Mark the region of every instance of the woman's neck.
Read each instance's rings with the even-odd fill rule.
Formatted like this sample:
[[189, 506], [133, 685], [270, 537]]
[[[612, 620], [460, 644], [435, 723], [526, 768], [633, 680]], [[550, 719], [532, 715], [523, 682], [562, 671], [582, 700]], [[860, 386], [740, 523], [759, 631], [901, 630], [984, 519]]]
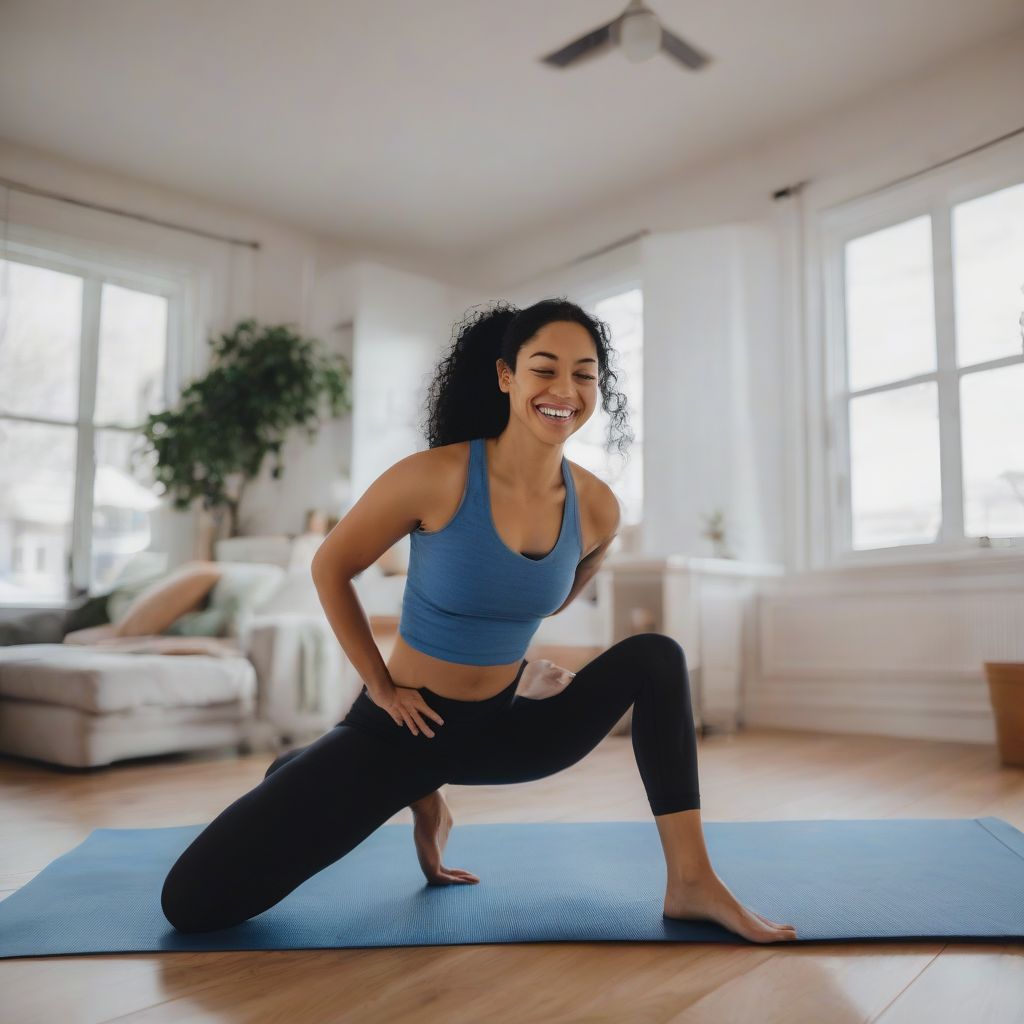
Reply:
[[562, 483], [563, 444], [545, 444], [525, 430], [516, 430], [510, 424], [497, 438], [483, 440], [488, 447], [488, 466], [495, 478], [506, 487], [527, 496], [545, 495]]

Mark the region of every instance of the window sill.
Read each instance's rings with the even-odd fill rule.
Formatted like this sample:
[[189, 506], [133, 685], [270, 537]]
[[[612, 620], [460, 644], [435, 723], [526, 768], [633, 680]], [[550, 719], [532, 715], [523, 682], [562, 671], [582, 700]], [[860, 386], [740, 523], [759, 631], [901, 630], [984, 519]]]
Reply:
[[828, 564], [810, 568], [808, 572], [816, 575], [833, 573], [882, 572], [888, 569], [904, 572], [909, 571], [942, 574], [958, 570], [971, 571], [1019, 572], [1024, 565], [1024, 543], [1015, 541], [984, 548], [973, 546], [964, 548], [905, 551], [895, 550], [885, 554], [875, 551], [866, 551], [858, 555], [845, 555]]

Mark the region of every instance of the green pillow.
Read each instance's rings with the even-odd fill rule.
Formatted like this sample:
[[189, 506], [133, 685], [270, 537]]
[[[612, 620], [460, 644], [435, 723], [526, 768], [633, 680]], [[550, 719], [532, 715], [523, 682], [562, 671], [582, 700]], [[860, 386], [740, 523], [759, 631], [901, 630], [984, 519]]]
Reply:
[[179, 617], [164, 631], [164, 635], [198, 636], [223, 637], [227, 635], [232, 615], [230, 607], [209, 607], [187, 613]]
[[226, 636], [236, 636], [245, 630], [248, 621], [273, 595], [283, 582], [287, 574], [284, 568], [269, 563], [217, 562], [223, 573], [212, 589], [209, 598], [209, 611], [220, 610], [226, 617]]

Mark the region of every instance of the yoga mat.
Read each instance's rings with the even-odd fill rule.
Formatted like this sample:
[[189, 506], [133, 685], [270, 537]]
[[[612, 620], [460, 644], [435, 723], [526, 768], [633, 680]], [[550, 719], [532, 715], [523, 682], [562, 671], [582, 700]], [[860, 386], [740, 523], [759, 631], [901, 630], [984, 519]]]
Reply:
[[[713, 921], [678, 921], [662, 916], [666, 867], [654, 821], [455, 825], [443, 862], [474, 871], [482, 880], [476, 885], [428, 886], [413, 852], [412, 825], [384, 825], [339, 861], [309, 879], [272, 908], [242, 924], [210, 933], [180, 934], [164, 919], [158, 899], [166, 872], [204, 825], [149, 829], [98, 829], [0, 904], [0, 957], [130, 952], [298, 949], [564, 941], [748, 942]], [[997, 817], [975, 819], [815, 820], [751, 822], [704, 822], [705, 839], [715, 870], [742, 903], [776, 921], [794, 923], [800, 940], [1024, 939], [1024, 833]]]

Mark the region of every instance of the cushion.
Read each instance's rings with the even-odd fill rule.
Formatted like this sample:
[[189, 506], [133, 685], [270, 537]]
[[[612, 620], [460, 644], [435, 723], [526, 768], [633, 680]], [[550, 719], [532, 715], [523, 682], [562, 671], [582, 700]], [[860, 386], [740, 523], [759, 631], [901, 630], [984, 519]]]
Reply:
[[252, 617], [267, 604], [286, 578], [286, 570], [278, 565], [266, 563], [231, 562], [217, 562], [217, 566], [221, 573], [220, 577], [210, 593], [209, 608], [226, 611], [228, 618], [226, 636], [238, 636], [246, 630]]
[[109, 623], [110, 617], [107, 605], [110, 594], [109, 591], [91, 596], [83, 595], [69, 606], [64, 624], [64, 631], [68, 632]]
[[309, 570], [303, 571], [289, 571], [271, 597], [260, 605], [259, 612], [264, 616], [296, 613], [320, 616], [324, 614], [319, 595]]
[[145, 707], [186, 707], [211, 705], [252, 698], [256, 691], [256, 674], [252, 663], [245, 657], [208, 657], [170, 658], [160, 654], [128, 654], [118, 650], [105, 650], [97, 645], [33, 644], [0, 649], [0, 696], [73, 707], [96, 714], [134, 710]]
[[65, 609], [45, 609], [28, 611], [13, 615], [10, 619], [0, 621], [0, 646], [46, 643], [59, 643], [65, 632], [66, 613]]
[[[107, 621], [116, 622], [120, 620], [131, 603], [149, 584], [168, 575], [168, 555], [163, 552], [148, 551], [137, 552], [130, 557], [111, 584], [106, 609]], [[81, 623], [83, 627], [95, 623]]]
[[223, 607], [209, 607], [185, 613], [163, 631], [165, 635], [188, 637], [221, 637], [226, 635], [231, 623], [231, 608]]
[[115, 622], [117, 634], [124, 637], [160, 634], [182, 615], [196, 608], [220, 579], [222, 569], [213, 562], [193, 561], [185, 564], [165, 578], [153, 582], [142, 591]]

